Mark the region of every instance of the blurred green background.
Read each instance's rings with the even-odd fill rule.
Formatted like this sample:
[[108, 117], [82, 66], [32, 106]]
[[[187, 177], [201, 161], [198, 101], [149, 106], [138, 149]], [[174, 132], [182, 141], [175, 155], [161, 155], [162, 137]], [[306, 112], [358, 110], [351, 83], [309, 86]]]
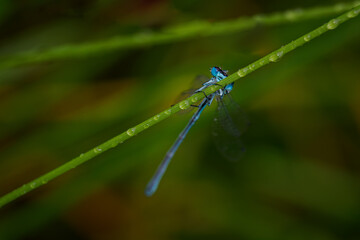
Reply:
[[[207, 110], [193, 128], [175, 156], [156, 194], [149, 199], [143, 195], [144, 188], [166, 152], [190, 118], [190, 114], [175, 115], [96, 158], [0, 209], [0, 239], [232, 239], [360, 239], [360, 190], [359, 186], [360, 154], [360, 84], [359, 80], [360, 50], [360, 19], [354, 19], [291, 53], [277, 63], [265, 67], [236, 82], [232, 95], [248, 115], [252, 125], [243, 137], [247, 152], [239, 162], [229, 162], [215, 150], [211, 137], [211, 120], [213, 108]], [[210, 66], [221, 66], [231, 73], [328, 21], [329, 17], [271, 27], [259, 26], [243, 32], [196, 39], [100, 54], [83, 58], [51, 61], [0, 70], [0, 196], [72, 159], [82, 153], [169, 107], [198, 74], [207, 74]], [[198, 20], [205, 20], [213, 22], [294, 9], [333, 4], [341, 1], [284, 1], [244, 0], [238, 1], [172, 0], [94, 1], [78, 0], [51, 1], [43, 0], [20, 1], [2, 0], [0, 6], [0, 55], [4, 56], [22, 51], [47, 49], [51, 47], [106, 39], [112, 36], [159, 30], [166, 27]]]

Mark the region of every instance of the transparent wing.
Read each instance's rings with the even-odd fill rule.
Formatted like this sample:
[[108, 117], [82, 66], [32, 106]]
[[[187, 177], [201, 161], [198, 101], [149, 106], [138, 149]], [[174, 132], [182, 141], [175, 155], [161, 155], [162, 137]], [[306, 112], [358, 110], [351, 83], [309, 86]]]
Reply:
[[228, 114], [238, 131], [238, 134], [241, 135], [247, 130], [250, 124], [250, 122], [246, 114], [237, 103], [233, 99], [231, 95], [232, 94], [226, 94], [222, 100], [219, 96], [217, 99], [218, 105], [219, 106], [223, 107], [218, 111], [219, 113], [224, 112]]
[[[195, 91], [202, 87], [205, 82], [209, 81], [209, 77], [208, 77], [204, 75], [199, 75], [192, 81], [191, 88], [184, 91], [175, 99], [175, 104], [187, 98], [193, 94], [195, 93]], [[193, 108], [189, 108], [187, 109], [178, 113], [182, 114], [183, 113], [187, 113], [193, 110]]]
[[227, 158], [232, 161], [236, 161], [240, 159], [243, 155], [245, 151], [245, 148], [240, 138], [249, 125], [249, 122], [245, 114], [236, 102], [234, 102], [229, 94], [226, 94], [222, 99], [217, 95], [216, 99], [218, 103], [216, 117], [214, 118], [213, 129], [212, 133], [215, 144], [219, 152]]
[[184, 98], [180, 100], [182, 100], [191, 95], [195, 93], [195, 91], [202, 87], [205, 82], [209, 81], [209, 78], [207, 76], [203, 75], [198, 75], [193, 81], [191, 85], [191, 88], [186, 90], [181, 93], [181, 97], [183, 97]]
[[204, 75], [199, 75], [193, 80], [192, 84], [192, 88], [194, 88], [196, 90], [203, 86], [204, 83], [209, 81], [210, 78]]

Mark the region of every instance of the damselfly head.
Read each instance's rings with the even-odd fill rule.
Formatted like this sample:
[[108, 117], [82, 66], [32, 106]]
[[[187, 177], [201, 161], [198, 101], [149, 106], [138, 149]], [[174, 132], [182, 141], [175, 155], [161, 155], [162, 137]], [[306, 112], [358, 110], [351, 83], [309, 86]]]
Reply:
[[220, 67], [214, 66], [216, 67], [212, 67], [210, 70], [211, 74], [215, 77], [222, 71]]
[[220, 74], [226, 77], [227, 77], [227, 72], [229, 72], [225, 70], [225, 71], [220, 68], [220, 67], [215, 66], [210, 69], [211, 74], [215, 77], [219, 75]]

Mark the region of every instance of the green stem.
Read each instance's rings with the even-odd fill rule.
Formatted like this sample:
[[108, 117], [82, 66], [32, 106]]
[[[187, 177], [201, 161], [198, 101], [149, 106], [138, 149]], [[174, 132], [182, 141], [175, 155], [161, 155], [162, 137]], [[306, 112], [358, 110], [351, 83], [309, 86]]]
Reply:
[[147, 32], [140, 33], [130, 36], [118, 36], [108, 39], [102, 41], [86, 43], [75, 45], [65, 45], [42, 51], [25, 52], [3, 57], [0, 61], [0, 69], [17, 66], [28, 63], [33, 63], [59, 59], [80, 58], [87, 57], [90, 55], [102, 54], [106, 52], [123, 49], [136, 48], [173, 42], [200, 37], [208, 37], [208, 36], [229, 34], [253, 28], [259, 25], [277, 25], [292, 22], [298, 22], [327, 16], [340, 13], [349, 10], [360, 3], [357, 1], [350, 3], [344, 3], [328, 6], [312, 8], [304, 10], [289, 10], [281, 13], [277, 13], [266, 15], [258, 15], [248, 18], [243, 17], [235, 20], [212, 23], [205, 21], [198, 21], [175, 27], [169, 28], [157, 33]]
[[[108, 150], [152, 126], [158, 123], [179, 111], [189, 108], [191, 104], [196, 103], [205, 96], [201, 93], [197, 93], [184, 100], [170, 108], [152, 117], [121, 134], [109, 140], [89, 151], [73, 159], [61, 166], [30, 182], [20, 187], [0, 198], [0, 207], [1, 207], [10, 202], [55, 178], [78, 166], [83, 163]], [[270, 63], [278, 61], [286, 54], [328, 31], [334, 29], [346, 21], [357, 16], [360, 12], [360, 5], [340, 16], [331, 20], [314, 30], [302, 36], [288, 44], [243, 68], [219, 82], [219, 84], [225, 86]], [[204, 92], [208, 95], [217, 91], [221, 86], [209, 86]]]

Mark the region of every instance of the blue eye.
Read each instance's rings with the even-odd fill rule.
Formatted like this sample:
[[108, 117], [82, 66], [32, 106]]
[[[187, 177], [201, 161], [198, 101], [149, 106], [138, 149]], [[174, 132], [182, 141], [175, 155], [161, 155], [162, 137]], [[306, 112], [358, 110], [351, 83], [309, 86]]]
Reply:
[[212, 67], [211, 70], [211, 74], [215, 77], [218, 75], [219, 71], [218, 67]]

